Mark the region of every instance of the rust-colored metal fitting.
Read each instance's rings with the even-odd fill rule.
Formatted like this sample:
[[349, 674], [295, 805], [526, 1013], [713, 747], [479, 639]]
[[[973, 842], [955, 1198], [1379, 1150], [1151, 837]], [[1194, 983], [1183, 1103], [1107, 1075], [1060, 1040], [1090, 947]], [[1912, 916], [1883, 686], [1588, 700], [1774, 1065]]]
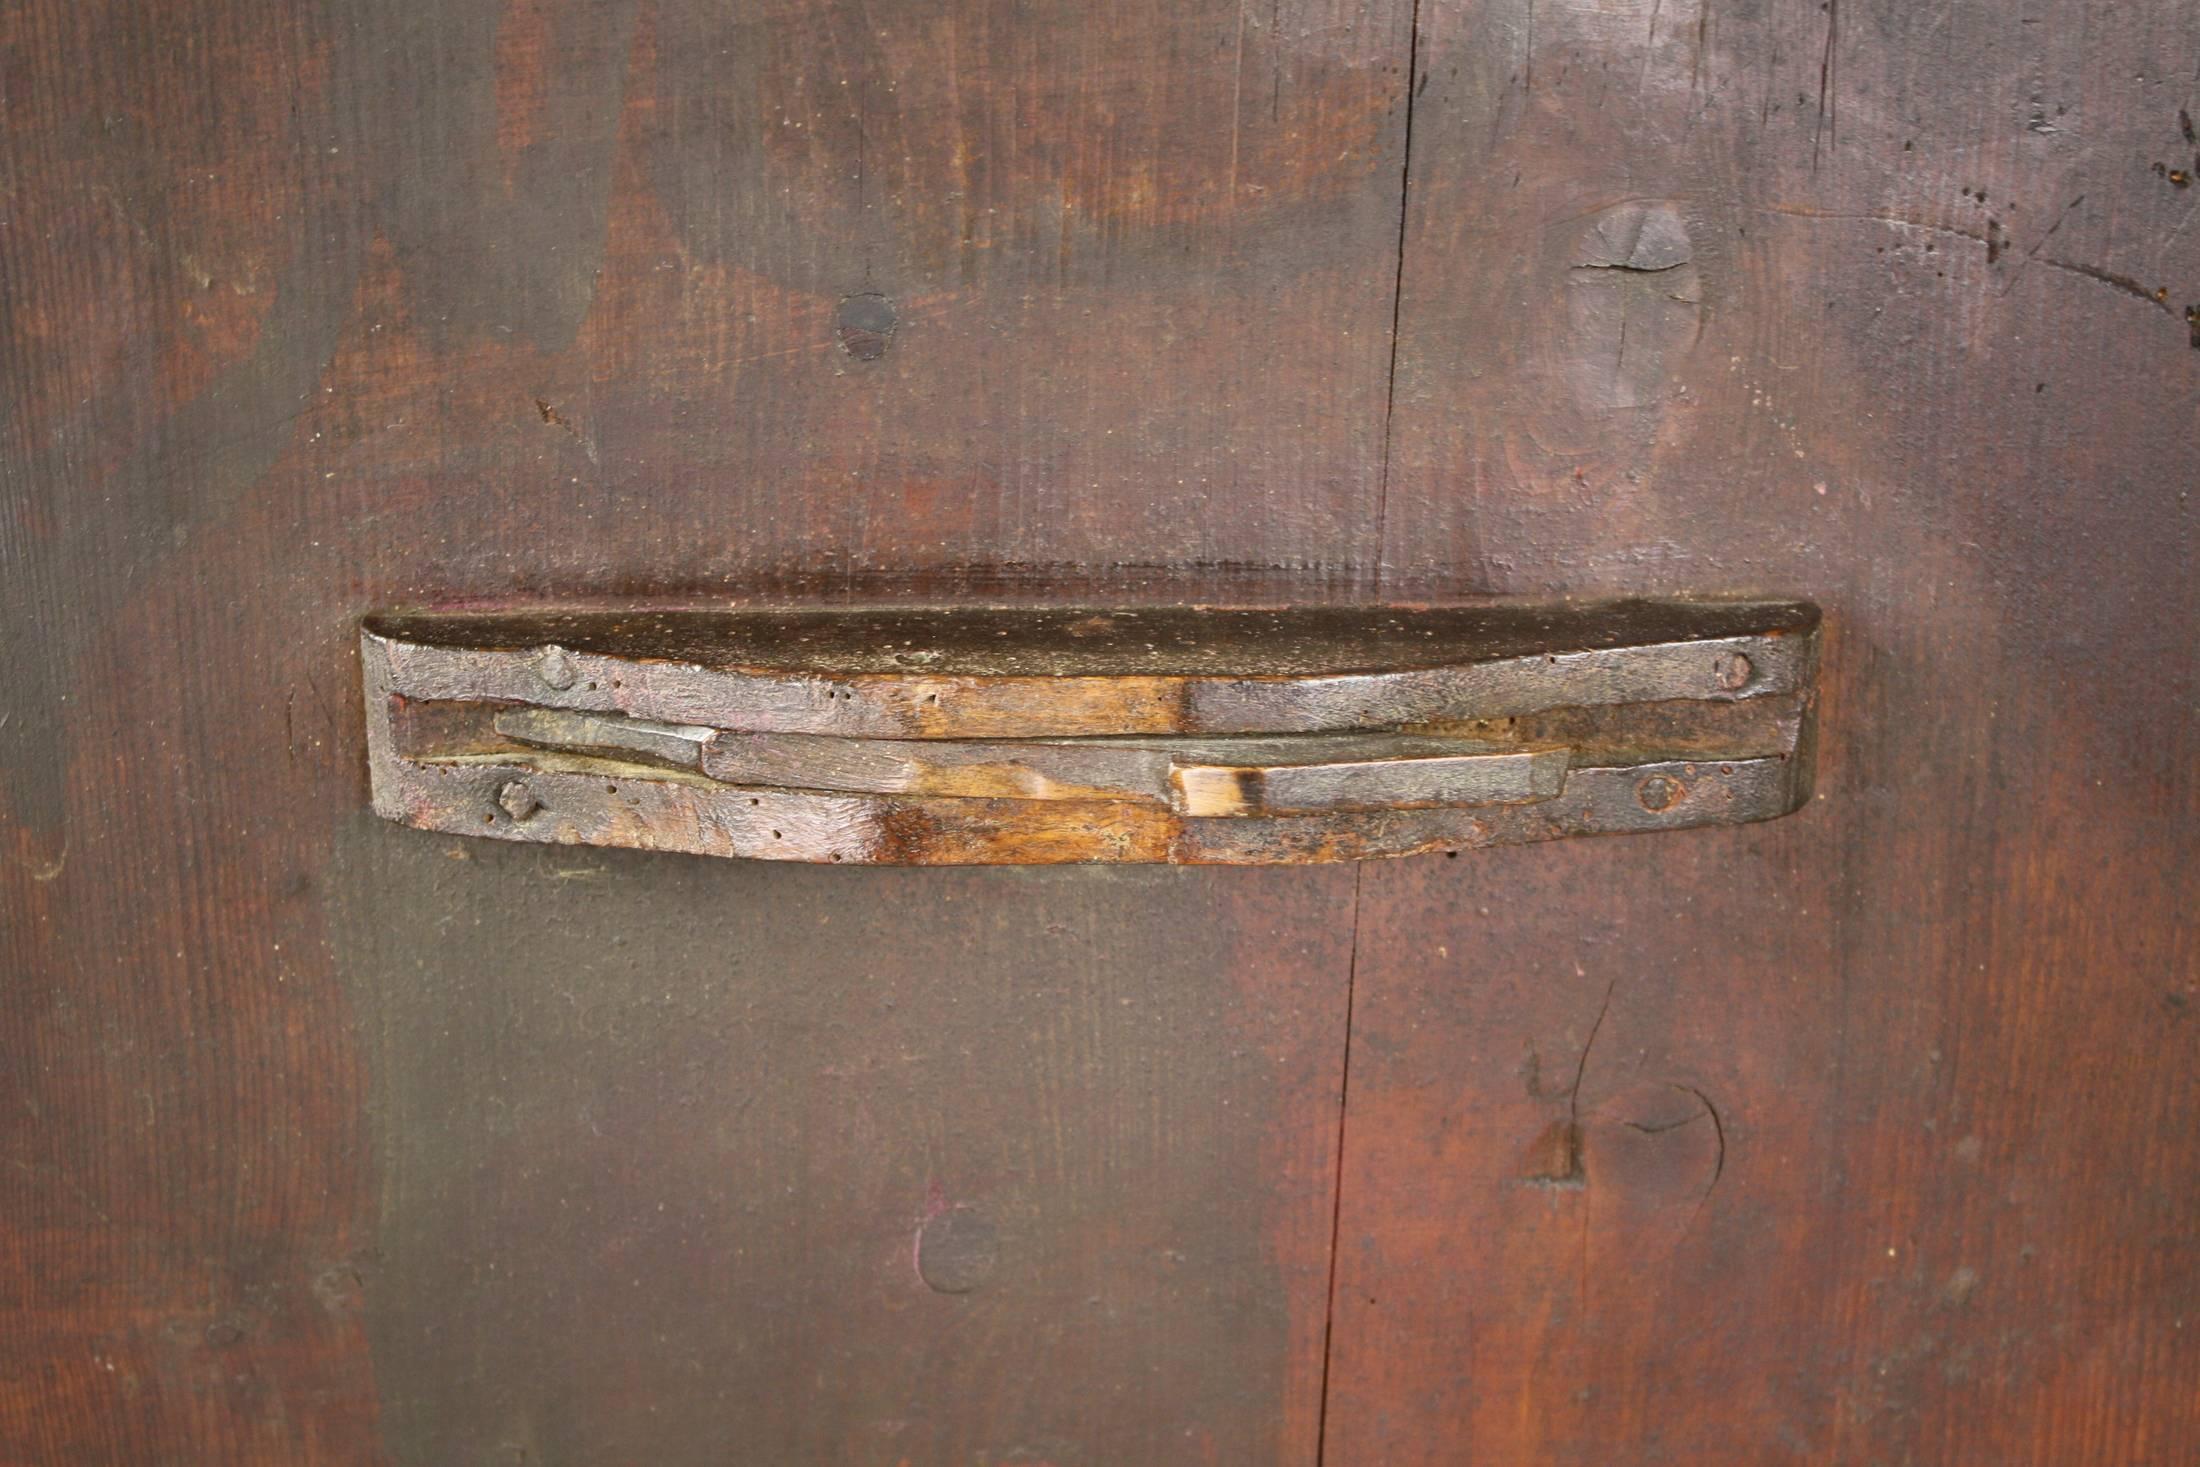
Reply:
[[909, 864], [1104, 862], [1303, 863], [1770, 819], [1807, 798], [1819, 613], [1804, 602], [1636, 601], [1357, 608], [861, 608], [556, 610], [373, 617], [363, 632], [373, 798], [381, 814], [418, 827], [502, 838], [827, 862]]

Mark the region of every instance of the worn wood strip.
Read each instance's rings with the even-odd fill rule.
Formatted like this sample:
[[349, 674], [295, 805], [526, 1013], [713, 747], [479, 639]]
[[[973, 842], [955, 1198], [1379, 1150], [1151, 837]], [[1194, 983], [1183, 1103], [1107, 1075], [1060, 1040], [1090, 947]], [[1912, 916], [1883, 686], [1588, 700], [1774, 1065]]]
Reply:
[[[1752, 636], [1808, 635], [1818, 624], [1816, 609], [1793, 600], [1634, 597], [1583, 601], [1476, 598], [1449, 604], [1268, 606], [836, 606], [557, 608], [373, 616], [367, 629], [390, 644], [535, 655], [538, 661], [555, 653], [647, 662], [676, 662], [711, 671], [801, 673], [832, 679], [943, 673], [981, 679], [1122, 677], [1189, 678], [1295, 678], [1443, 668], [1464, 663]], [[590, 665], [571, 660], [562, 668], [567, 682], [588, 676]]]

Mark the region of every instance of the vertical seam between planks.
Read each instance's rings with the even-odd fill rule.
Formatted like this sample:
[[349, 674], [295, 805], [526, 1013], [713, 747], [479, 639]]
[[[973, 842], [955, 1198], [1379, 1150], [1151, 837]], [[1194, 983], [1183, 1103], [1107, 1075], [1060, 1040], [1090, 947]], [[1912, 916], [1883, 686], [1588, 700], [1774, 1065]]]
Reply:
[[1365, 862], [1355, 864], [1348, 962], [1343, 1051], [1341, 1063], [1332, 1203], [1332, 1218], [1317, 1421], [1315, 1467], [1323, 1467], [1327, 1445], [1327, 1420], [1330, 1395], [1330, 1372], [1337, 1301], [1338, 1263], [1345, 1170], [1345, 1136], [1348, 1112], [1350, 1066], [1362, 892]]
[[1405, 263], [1408, 235], [1414, 113], [1417, 107], [1418, 63], [1421, 0], [1413, 0], [1409, 25], [1408, 63], [1405, 76], [1406, 108], [1402, 144], [1401, 173], [1394, 269], [1393, 296], [1376, 508], [1375, 581], [1378, 591], [1383, 583], [1387, 549], [1388, 500]]

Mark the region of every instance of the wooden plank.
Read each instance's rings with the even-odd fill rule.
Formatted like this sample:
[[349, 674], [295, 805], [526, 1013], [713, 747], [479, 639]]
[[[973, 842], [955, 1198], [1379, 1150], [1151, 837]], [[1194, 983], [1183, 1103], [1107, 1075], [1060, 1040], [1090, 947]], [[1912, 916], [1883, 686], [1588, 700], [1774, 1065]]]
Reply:
[[[997, 1093], [973, 1100], [995, 1030], [942, 984], [915, 1008], [944, 1022], [971, 1014], [894, 1124], [934, 1126], [928, 1152], [871, 1150], [838, 1077], [812, 1071], [758, 1114], [817, 1116], [807, 1190], [767, 1172], [678, 1172], [703, 1151], [606, 1153], [569, 1103], [513, 1133], [582, 1147], [551, 1159], [482, 1140], [506, 1113], [459, 1119], [448, 1155], [487, 1167], [422, 1172], [366, 1109], [412, 1061], [376, 1035], [420, 1036], [443, 1005], [437, 1064], [503, 1066], [507, 1036], [448, 984], [536, 985], [514, 1035], [551, 1022], [562, 973], [599, 976], [577, 949], [468, 940], [464, 966], [377, 966], [365, 937], [431, 910], [455, 932], [503, 929], [507, 893], [431, 840], [339, 867], [366, 813], [354, 633], [371, 608], [550, 594], [720, 594], [801, 580], [810, 594], [1047, 600], [1084, 564], [1086, 598], [1201, 600], [1288, 567], [1320, 587], [1371, 550], [1393, 281], [1365, 264], [1394, 241], [1403, 124], [1405, 4], [699, 3], [695, 0], [22, 1], [0, 11], [7, 111], [0, 255], [0, 787], [1, 1155], [0, 1458], [39, 1462], [436, 1463], [587, 1438], [695, 1445], [755, 1402], [763, 1441], [784, 1440], [825, 1361], [855, 1460], [968, 1461], [957, 1445], [1059, 1461], [1156, 1459], [1162, 1432], [1230, 1459], [1311, 1460], [1327, 1189], [1340, 1035], [1335, 872], [1249, 893], [1219, 874], [1184, 924], [1240, 934], [1201, 975], [1172, 960], [1128, 981], [1259, 982], [1181, 1068], [1131, 1072], [1162, 997], [1061, 960], [1017, 1015], [1061, 1040]], [[1073, 1261], [1104, 1305], [997, 1284], [965, 1297], [975, 1328], [924, 1335], [909, 1323], [950, 1302], [847, 1239], [891, 1216], [906, 1246], [928, 1153], [957, 1203], [1046, 1064], [1062, 1077], [1060, 1173], [1025, 1187], [1049, 1253], [1000, 1256]], [[828, 1028], [851, 1065], [876, 1014], [847, 982], [884, 944], [798, 956], [815, 1002], [756, 1008], [753, 1045], [790, 1052]], [[484, 1289], [434, 1322], [470, 1347], [488, 1319], [524, 1328], [549, 1354], [481, 1358], [504, 1373], [426, 1378], [452, 1358], [412, 1330], [452, 1274], [416, 1246], [430, 1221], [481, 1219], [449, 1259]], [[887, 1321], [846, 1347], [693, 1359], [795, 1300], [820, 1332], [850, 1296]], [[1153, 909], [1143, 888], [1094, 883], [1046, 908], [1077, 922], [1030, 943], [1112, 948]], [[736, 1250], [823, 1217], [802, 1283], [733, 1256], [662, 1252], [661, 1215]], [[1030, 947], [957, 943], [943, 926], [932, 973], [1006, 992], [1034, 961]], [[1017, 1413], [982, 1384], [1044, 1348], [1088, 1403]], [[500, 1229], [535, 1239], [532, 1312], [486, 1280]], [[1214, 1190], [1147, 1174], [1174, 1134], [1224, 1157]], [[694, 951], [597, 909], [586, 928], [610, 955]], [[1184, 1282], [1146, 1331], [1106, 1308], [1146, 1298], [1165, 1264]], [[614, 1284], [634, 1256], [666, 1336]], [[606, 1088], [657, 1073], [616, 1048]], [[908, 888], [901, 916], [936, 910], [931, 886]], [[570, 895], [606, 876], [540, 877]], [[1093, 1341], [1043, 1346], [1070, 1319]], [[610, 1191], [635, 1166], [655, 1190]]]
[[1480, 599], [1445, 605], [1177, 606], [866, 606], [560, 607], [374, 616], [366, 631], [396, 657], [440, 649], [534, 655], [525, 669], [552, 692], [568, 691], [597, 669], [588, 659], [673, 662], [717, 674], [798, 673], [836, 681], [919, 677], [935, 672], [986, 680], [1032, 679], [1042, 686], [1091, 677], [1218, 678], [1306, 678], [1446, 667], [1747, 637], [1805, 637], [1819, 625], [1816, 609], [1790, 600], [1643, 598], [1597, 601]]
[[332, 939], [370, 1041], [372, 1132], [384, 1209], [366, 1289], [386, 1447], [395, 1461], [493, 1460], [500, 1449], [548, 1462], [706, 1462], [733, 1448], [757, 1462], [1264, 1461], [1306, 1454], [1317, 1412], [1347, 948], [1354, 878], [1340, 869], [1251, 884], [1225, 873], [862, 872], [451, 842], [362, 819], [344, 831], [335, 877], [359, 893]]
[[2185, 1242], [2200, 1231], [2192, 1035], [2200, 829], [2191, 632], [2200, 619], [2189, 489], [2200, 473], [2190, 426], [2200, 364], [2183, 311], [2200, 293], [2192, 194], [2163, 176], [2190, 161], [2192, 14], [2182, 3], [1787, 7], [1423, 0], [1386, 545], [1393, 588], [1427, 575], [1518, 593], [1775, 586], [1820, 600], [1829, 618], [1819, 804], [1783, 824], [1365, 870], [1325, 1457], [1335, 1463], [2138, 1462], [2200, 1440], [2200, 1391], [2186, 1338], [2200, 1297]]

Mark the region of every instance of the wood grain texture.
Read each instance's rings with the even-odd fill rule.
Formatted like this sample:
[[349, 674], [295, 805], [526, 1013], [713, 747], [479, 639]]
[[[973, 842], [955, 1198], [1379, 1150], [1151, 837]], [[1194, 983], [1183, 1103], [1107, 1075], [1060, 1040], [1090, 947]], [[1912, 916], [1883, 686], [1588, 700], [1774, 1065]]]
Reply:
[[1364, 873], [1325, 1459], [1338, 1463], [2171, 1463], [2200, 1438], [2189, 1331], [2199, 1299], [2193, 1006], [2200, 813], [2193, 732], [2197, 353], [2183, 312], [2200, 294], [2192, 195], [2155, 170], [2190, 163], [2197, 23], [2189, 5], [1774, 6], [1423, 1], [1385, 545], [1392, 582], [1441, 573], [1503, 591], [1775, 586], [1822, 601], [1829, 625], [1819, 802], [1783, 825], [1675, 836], [1653, 851], [1593, 843]]
[[370, 1039], [382, 1219], [366, 1288], [387, 1449], [396, 1461], [707, 1462], [1235, 1462], [1311, 1459], [1318, 1404], [1343, 994], [1354, 882], [1346, 869], [1257, 884], [1237, 875], [818, 870], [435, 840], [361, 816], [341, 838], [340, 877], [359, 891], [335, 940]]
[[[0, 21], [0, 1105], [0, 1458], [36, 1463], [442, 1463], [468, 1447], [718, 1461], [737, 1414], [774, 1447], [886, 1463], [1312, 1460], [1345, 984], [1355, 1019], [1326, 1415], [1326, 1462], [2175, 1463], [2199, 1434], [2194, 1369], [2194, 706], [2195, 248], [2193, 18], [2184, 0], [1777, 4], [1647, 0], [1232, 4], [629, 0], [11, 0]], [[1226, 599], [1273, 604], [1445, 591], [1801, 594], [1830, 612], [1822, 807], [1779, 826], [1439, 858], [1366, 872], [1354, 922], [1346, 872], [846, 873], [484, 847], [479, 865], [367, 819], [352, 634], [370, 608], [555, 595], [749, 592], [1058, 604]], [[818, 1064], [754, 1102], [787, 1175], [730, 1144], [744, 1066], [794, 1052]], [[1082, 1355], [1034, 1259], [1156, 1312], [1105, 1320]], [[912, 1018], [831, 1002], [855, 968], [792, 933], [830, 915]], [[1085, 1097], [1052, 1171], [987, 1170]], [[779, 1351], [715, 1378], [691, 1362], [754, 1331]], [[1020, 1387], [1041, 1358], [1117, 1409]], [[1137, 930], [1156, 905], [1179, 915], [1197, 965]], [[760, 932], [808, 986], [757, 977]], [[1088, 966], [1126, 947], [1150, 972]]]
[[[508, 1149], [454, 1150], [432, 1196], [398, 1187], [392, 1136], [368, 1123], [396, 1058], [374, 1038], [379, 1014], [433, 1012], [435, 971], [358, 956], [385, 889], [339, 875], [339, 842], [366, 808], [354, 629], [369, 609], [508, 596], [721, 592], [800, 577], [824, 601], [900, 576], [925, 597], [1053, 598], [1064, 578], [1029, 566], [1085, 564], [1088, 598], [1198, 600], [1250, 569], [1371, 560], [1394, 272], [1364, 266], [1395, 243], [1409, 23], [1406, 4], [1285, 4], [601, 0], [16, 2], [0, 7], [0, 642], [0, 973], [1, 1459], [38, 1462], [447, 1463], [446, 1442], [580, 1452], [609, 1439], [692, 1450], [738, 1401], [766, 1401], [785, 1442], [813, 1385], [767, 1351], [716, 1377], [683, 1364], [744, 1328], [740, 1300], [676, 1297], [678, 1279], [645, 1274], [644, 1298], [676, 1312], [663, 1345], [625, 1316], [562, 1356], [481, 1355], [503, 1381], [426, 1380], [520, 1308], [446, 1311], [447, 1354], [401, 1330], [493, 1250], [436, 1260], [392, 1245], [448, 1218], [554, 1229], [557, 1194]], [[982, 1361], [1020, 1370], [1084, 1300], [996, 1285], [963, 1296], [987, 1322], [932, 1354], [940, 1391], [910, 1385], [917, 1315], [894, 1315], [845, 1366], [831, 1400], [931, 1423], [849, 1445], [850, 1461], [1162, 1460], [1158, 1432], [1235, 1459], [1312, 1459], [1342, 1012], [1334, 874], [1246, 900], [1246, 958], [1207, 949], [1202, 981], [1254, 982], [1286, 1009], [1168, 1070], [1143, 1061], [1135, 1025], [1103, 1047], [1110, 1108], [1068, 1125], [1027, 1198], [1048, 1252], [1151, 1296], [1171, 1249], [1201, 1269], [1143, 1332], [1119, 1321], [1054, 1358], [1091, 1403], [1004, 1414]], [[815, 1194], [757, 1182], [758, 1235], [797, 1241], [823, 1196], [884, 1209], [817, 1225], [801, 1304], [875, 1284], [882, 1315], [942, 1298], [836, 1229], [913, 1228], [927, 1188], [914, 1150], [876, 1185], [840, 1168], [887, 1163], [849, 1138], [814, 1161]], [[727, 1194], [693, 1149], [535, 1260], [596, 1267], [664, 1203], [680, 1218]], [[1000, 1125], [956, 1139], [957, 1088], [1012, 1031], [948, 993], [924, 1013], [954, 1023], [920, 1089], [948, 1152], [982, 1158]], [[1231, 1166], [1163, 1188], [1134, 1227], [1103, 1207], [1108, 1185], [1150, 1183], [1168, 1137], [1116, 1096], [1230, 1106], [1183, 1123]], [[845, 1024], [847, 1064], [871, 1064], [861, 1014], [828, 1011], [854, 973], [818, 955], [811, 1009], [758, 1008], [754, 1046], [792, 1053]], [[1040, 1028], [1127, 996], [1062, 968], [1021, 1014]], [[360, 867], [389, 889], [425, 893], [455, 865], [432, 839]], [[1095, 951], [1152, 904], [1100, 886], [1061, 941]], [[500, 1410], [523, 1386], [603, 1413], [510, 1439]], [[608, 1279], [529, 1276], [548, 1320], [623, 1302]], [[563, 947], [470, 948], [513, 985], [587, 967]], [[458, 1007], [452, 1066], [499, 1064], [501, 1010]], [[581, 1145], [554, 1161], [569, 1190], [605, 1195], [633, 1156]], [[679, 946], [636, 913], [590, 918], [614, 951]], [[772, 1103], [830, 1119], [844, 1083], [813, 1070]], [[1031, 1068], [995, 1077], [987, 1115], [1041, 1114]], [[638, 1377], [522, 1380], [534, 1360], [668, 1372]], [[494, 880], [469, 889], [466, 917], [500, 929]], [[1030, 958], [994, 947], [985, 981], [1007, 990]], [[941, 942], [938, 971], [975, 978], [976, 950]], [[645, 900], [663, 877], [640, 865], [616, 886]]]

